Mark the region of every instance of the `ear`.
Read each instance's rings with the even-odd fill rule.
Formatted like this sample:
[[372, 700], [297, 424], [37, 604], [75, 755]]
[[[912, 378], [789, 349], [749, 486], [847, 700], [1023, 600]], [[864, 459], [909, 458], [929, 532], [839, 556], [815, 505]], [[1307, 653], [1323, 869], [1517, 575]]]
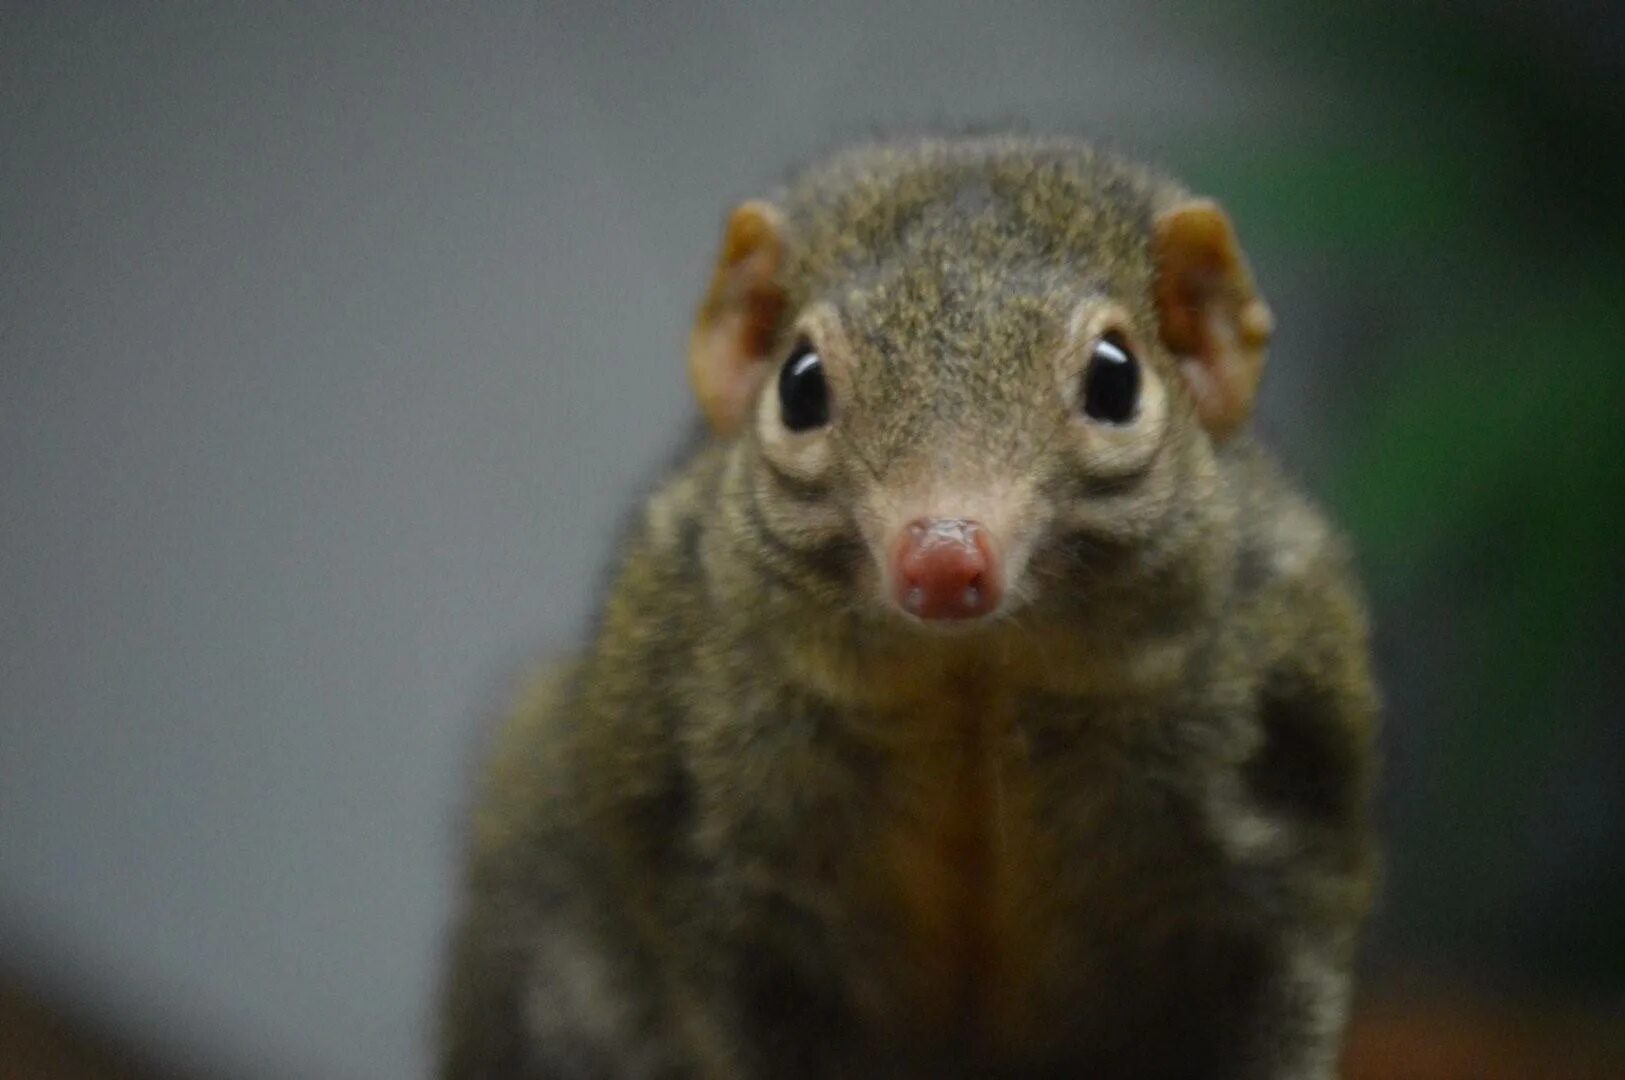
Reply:
[[770, 203], [749, 200], [735, 209], [727, 222], [722, 247], [709, 288], [700, 307], [690, 339], [689, 364], [693, 389], [713, 429], [722, 436], [732, 435], [742, 427], [754, 392], [766, 373], [767, 350], [771, 347], [786, 303], [785, 291], [778, 278], [785, 250], [783, 215]]
[[1155, 290], [1162, 339], [1178, 359], [1195, 397], [1201, 422], [1216, 440], [1229, 436], [1248, 420], [1264, 365], [1266, 346], [1273, 329], [1273, 316], [1259, 296], [1230, 221], [1218, 204], [1208, 199], [1187, 199], [1162, 210], [1154, 221], [1153, 251], [1157, 270]]

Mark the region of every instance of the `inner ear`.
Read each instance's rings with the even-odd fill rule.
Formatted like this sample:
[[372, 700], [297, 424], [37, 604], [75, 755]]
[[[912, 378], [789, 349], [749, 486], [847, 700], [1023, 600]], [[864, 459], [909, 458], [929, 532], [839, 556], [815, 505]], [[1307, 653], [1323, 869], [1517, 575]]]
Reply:
[[1162, 210], [1154, 222], [1153, 253], [1156, 263], [1155, 297], [1163, 342], [1175, 354], [1194, 395], [1202, 423], [1215, 438], [1228, 437], [1249, 419], [1265, 360], [1265, 350], [1273, 328], [1273, 316], [1257, 291], [1232, 225], [1218, 204], [1208, 199], [1187, 199]]
[[779, 277], [784, 259], [785, 245], [783, 215], [771, 203], [751, 200], [740, 205], [730, 215], [711, 282], [700, 306], [689, 343], [690, 379], [700, 404], [715, 432], [729, 437], [743, 427], [753, 394], [767, 372], [768, 352], [776, 338], [786, 305], [786, 294]]

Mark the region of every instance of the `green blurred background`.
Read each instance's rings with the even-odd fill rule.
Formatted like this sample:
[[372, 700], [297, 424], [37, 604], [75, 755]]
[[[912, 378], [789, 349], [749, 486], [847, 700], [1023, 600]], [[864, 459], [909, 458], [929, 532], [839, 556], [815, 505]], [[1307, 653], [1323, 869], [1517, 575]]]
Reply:
[[136, 1059], [166, 1073], [237, 1077], [426, 1075], [432, 997], [458, 854], [457, 825], [481, 718], [496, 714], [530, 659], [576, 640], [617, 524], [690, 418], [681, 348], [725, 209], [823, 147], [876, 130], [1012, 123], [1098, 135], [1159, 161], [1229, 206], [1279, 324], [1258, 418], [1262, 433], [1353, 534], [1375, 609], [1387, 762], [1380, 803], [1389, 857], [1350, 1072], [1359, 1077], [1618, 1076], [1625, 1034], [1625, 620], [1621, 613], [1625, 368], [1625, 13], [1617, 3], [1426, 0], [1415, 3], [888, 3], [657, 5], [605, 3], [169, 8], [68, 3], [0, 6], [0, 983], [0, 1075], [62, 1075], [84, 1029], [120, 1049], [78, 1067], [99, 1076]]
[[1625, 215], [1618, 211], [1625, 184], [1625, 51], [1618, 23], [1602, 5], [1489, 10], [1487, 5], [1261, 4], [1237, 7], [1224, 35], [1252, 42], [1261, 63], [1319, 67], [1349, 89], [1313, 128], [1241, 145], [1225, 140], [1190, 151], [1185, 171], [1229, 199], [1265, 258], [1327, 276], [1321, 290], [1347, 332], [1312, 362], [1328, 366], [1309, 422], [1314, 458], [1299, 462], [1355, 539], [1377, 617], [1377, 652], [1389, 706], [1384, 814], [1390, 870], [1371, 960], [1510, 987], [1580, 995], [1621, 1008], [1625, 993], [1625, 625], [1622, 617], [1625, 505]]

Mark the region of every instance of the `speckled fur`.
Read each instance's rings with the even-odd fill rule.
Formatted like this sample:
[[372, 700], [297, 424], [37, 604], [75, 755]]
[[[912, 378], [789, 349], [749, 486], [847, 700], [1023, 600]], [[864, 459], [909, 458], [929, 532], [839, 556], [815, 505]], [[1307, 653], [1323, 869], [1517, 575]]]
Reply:
[[[867, 144], [811, 167], [776, 195], [790, 238], [781, 357], [800, 311], [835, 311], [857, 366], [816, 476], [788, 475], [754, 426], [732, 440], [706, 439], [652, 498], [625, 548], [598, 627], [578, 661], [548, 677], [498, 742], [475, 819], [465, 906], [447, 986], [441, 1076], [1319, 1078], [1333, 1076], [1354, 947], [1375, 872], [1367, 816], [1375, 708], [1361, 606], [1337, 535], [1243, 433], [1214, 445], [1157, 336], [1148, 235], [1156, 209], [1184, 193], [1173, 182], [1072, 140], [998, 137]], [[918, 487], [995, 493], [1018, 511], [1032, 549], [1009, 614], [969, 634], [929, 634], [876, 604], [871, 531], [886, 496]], [[1168, 394], [1168, 420], [1152, 458], [1125, 476], [1101, 477], [1072, 448], [1052, 360], [1079, 295], [1118, 303]]]

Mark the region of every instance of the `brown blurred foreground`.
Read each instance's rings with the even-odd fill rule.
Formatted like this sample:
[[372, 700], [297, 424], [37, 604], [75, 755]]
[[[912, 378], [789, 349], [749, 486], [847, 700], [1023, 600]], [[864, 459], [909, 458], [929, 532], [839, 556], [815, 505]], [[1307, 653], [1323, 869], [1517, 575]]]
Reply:
[[1344, 1080], [1625, 1080], [1625, 1004], [1606, 1015], [1555, 1010], [1547, 1007], [1480, 1001], [1453, 993], [1395, 995], [1369, 1004], [1357, 1011], [1345, 1051]]
[[[1394, 997], [1363, 1008], [1355, 1020], [1345, 1055], [1345, 1080], [1625, 1080], [1625, 1010], [1610, 1018], [1473, 1002], [1452, 994]], [[15, 989], [0, 987], [0, 1080], [140, 1080], [161, 1074], [138, 1066], [106, 1042], [90, 1036]]]
[[135, 1067], [127, 1058], [99, 1040], [91, 1037], [29, 997], [12, 987], [0, 986], [0, 1080], [138, 1080], [155, 1076], [152, 1072]]

